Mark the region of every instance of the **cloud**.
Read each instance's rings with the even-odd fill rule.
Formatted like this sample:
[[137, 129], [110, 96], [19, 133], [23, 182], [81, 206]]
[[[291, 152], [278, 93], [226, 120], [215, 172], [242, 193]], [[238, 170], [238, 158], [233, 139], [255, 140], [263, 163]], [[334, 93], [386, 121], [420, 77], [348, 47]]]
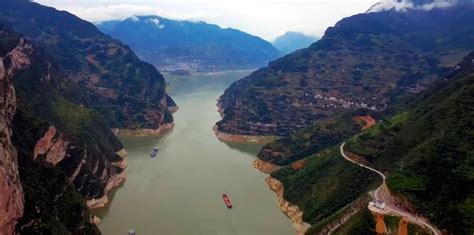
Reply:
[[141, 20], [136, 16], [132, 16], [128, 18], [127, 19], [134, 22], [138, 22]]
[[121, 20], [129, 18], [134, 20], [138, 20], [134, 17], [144, 15], [158, 15], [166, 18], [188, 20], [196, 20], [203, 17], [207, 17], [209, 14], [203, 11], [197, 11], [181, 12], [172, 10], [168, 10], [148, 5], [140, 5], [124, 3], [119, 4], [110, 4], [93, 6], [82, 5], [84, 4], [72, 4], [62, 5], [58, 4], [58, 8], [66, 10], [80, 17], [92, 22], [99, 22], [107, 20]]
[[203, 21], [219, 25], [224, 28], [231, 27], [262, 37], [270, 41], [288, 31], [295, 31], [317, 36], [321, 36], [328, 27], [345, 17], [364, 12], [377, 0], [257, 0], [98, 0], [33, 0], [42, 4], [68, 11], [84, 19], [95, 23], [107, 20], [122, 20], [132, 16], [155, 15], [176, 20]]
[[367, 12], [369, 13], [374, 12], [378, 12], [390, 10], [402, 11], [413, 10], [431, 10], [437, 8], [443, 8], [450, 7], [457, 3], [457, 0], [435, 0], [430, 3], [419, 5], [415, 5], [412, 1], [408, 0], [383, 0], [370, 8]]
[[155, 24], [157, 26], [161, 25], [160, 24], [160, 22], [158, 18], [150, 18], [152, 19], [147, 19], [147, 23]]
[[421, 9], [426, 10], [431, 10], [435, 8], [445, 8], [450, 7], [456, 4], [458, 2], [455, 0], [436, 0], [431, 3], [422, 5], [421, 8]]
[[157, 18], [149, 18], [151, 19], [147, 19], [146, 22], [152, 24], [156, 27], [160, 29], [163, 29], [165, 26], [161, 24], [160, 25], [160, 20]]

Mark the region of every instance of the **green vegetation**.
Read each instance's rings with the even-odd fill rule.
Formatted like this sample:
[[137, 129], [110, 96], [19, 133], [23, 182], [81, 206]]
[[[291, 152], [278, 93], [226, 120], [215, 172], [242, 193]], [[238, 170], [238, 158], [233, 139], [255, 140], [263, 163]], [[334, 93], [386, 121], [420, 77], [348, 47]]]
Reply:
[[[135, 129], [140, 128], [158, 128], [162, 123], [156, 121], [156, 114], [163, 115], [167, 107], [160, 106], [160, 101], [168, 98], [165, 92], [165, 82], [163, 76], [151, 65], [140, 60], [129, 47], [114, 39], [102, 33], [92, 24], [69, 13], [28, 1], [6, 0], [0, 2], [0, 20], [5, 24], [44, 50], [52, 62], [51, 66], [63, 72], [60, 76], [75, 84], [76, 88], [67, 97], [72, 102], [93, 109], [102, 114], [110, 127]], [[173, 118], [167, 114], [167, 121]], [[70, 89], [68, 86], [61, 89]], [[151, 110], [154, 114], [149, 116]]]
[[87, 128], [92, 120], [92, 111], [82, 107], [80, 107], [64, 99], [61, 99], [57, 102], [52, 103], [52, 107], [57, 116], [61, 117], [61, 119], [67, 130], [73, 134], [78, 133], [83, 128]]
[[[235, 134], [288, 136], [300, 129], [318, 122], [364, 106], [380, 110], [393, 106], [399, 97], [409, 93], [418, 94], [443, 76], [454, 66], [474, 48], [474, 32], [470, 26], [474, 20], [472, 4], [466, 6], [448, 8], [441, 11], [387, 11], [374, 14], [359, 14], [341, 20], [333, 27], [328, 28], [322, 38], [308, 48], [297, 51], [270, 63], [268, 67], [260, 69], [249, 76], [236, 82], [225, 91], [221, 101], [225, 116], [218, 126], [221, 131]], [[443, 42], [439, 43], [441, 37]]]
[[362, 126], [358, 122], [354, 120], [354, 117], [360, 115], [367, 115], [368, 111], [359, 110], [361, 111], [348, 112], [342, 115], [337, 116], [321, 121], [316, 124], [306, 127], [287, 137], [282, 138], [270, 143], [263, 147], [258, 156], [259, 159], [278, 165], [286, 165], [297, 160], [302, 159], [340, 142], [361, 131]]
[[[15, 45], [20, 45], [28, 57], [26, 61], [31, 63], [26, 68], [13, 70], [4, 81], [13, 83], [16, 94], [16, 111], [13, 121], [13, 133], [12, 140], [18, 152], [20, 178], [24, 190], [25, 206], [24, 214], [17, 227], [18, 232], [22, 234], [99, 234], [98, 228], [90, 223], [90, 216], [84, 199], [103, 195], [105, 186], [103, 176], [105, 172], [109, 175], [122, 171], [109, 163], [122, 159], [115, 152], [123, 148], [120, 142], [111, 131], [105, 120], [98, 112], [75, 103], [71, 97], [79, 96], [83, 92], [73, 83], [62, 79], [63, 75], [50, 59], [38, 48], [26, 41], [24, 45], [19, 44], [20, 37], [9, 29], [4, 28], [0, 32], [0, 38], [16, 39], [17, 43], [10, 40], [0, 40], [0, 52], [6, 66], [10, 66], [11, 61], [19, 58], [5, 56]], [[68, 143], [64, 148], [66, 156], [58, 165], [54, 166], [43, 160], [44, 156], [33, 157], [34, 147], [50, 126], [56, 127], [57, 132], [53, 140], [61, 139]], [[77, 169], [81, 166], [76, 181], [71, 183], [68, 178]], [[84, 159], [87, 164], [81, 165]]]
[[2, 37], [0, 37], [0, 45], [2, 45], [0, 48], [0, 54], [3, 55], [5, 54], [12, 49], [18, 44], [19, 37], [20, 36], [12, 32], [12, 30], [1, 23], [0, 24], [0, 31], [2, 31], [6, 33], [2, 33]]
[[388, 231], [394, 231], [392, 232], [398, 231], [400, 220], [401, 222], [401, 218], [397, 216], [392, 216], [384, 215], [384, 222]]
[[474, 68], [472, 61], [474, 54], [470, 55], [458, 73], [445, 82], [439, 84], [424, 94], [417, 100], [403, 111], [393, 116], [386, 121], [378, 125], [377, 132], [369, 131], [357, 135], [349, 141], [348, 148], [352, 151], [363, 156], [376, 168], [388, 173], [388, 186], [393, 193], [410, 201], [417, 211], [428, 217], [433, 223], [456, 234], [470, 234], [474, 232], [474, 187], [474, 126], [472, 120], [474, 113]]
[[[387, 182], [392, 193], [409, 201], [418, 212], [426, 216], [437, 226], [457, 234], [469, 234], [473, 232], [474, 204], [473, 182], [474, 162], [473, 156], [474, 126], [471, 120], [474, 115], [474, 65], [472, 65], [473, 53], [465, 59], [456, 72], [448, 76], [448, 80], [438, 83], [409, 103], [404, 98], [396, 108], [396, 112], [385, 120], [362, 133], [354, 135], [347, 143], [347, 148], [366, 159], [370, 165], [388, 174]], [[337, 140], [337, 135], [326, 134], [334, 138], [335, 144], [312, 143], [319, 140], [311, 136], [320, 136], [322, 123], [303, 129], [288, 137], [267, 145], [265, 155], [268, 159], [277, 158], [277, 162], [289, 163], [306, 157], [307, 163], [301, 170], [295, 170], [289, 165], [271, 174], [285, 185], [284, 198], [298, 206], [304, 211], [304, 220], [312, 224], [309, 234], [316, 233], [322, 230], [324, 226], [340, 216], [348, 205], [366, 193], [379, 179], [375, 176], [367, 177], [368, 173], [345, 161], [339, 155], [338, 146], [342, 139]], [[372, 221], [362, 221], [359, 213], [347, 223], [349, 228], [355, 227], [351, 234], [361, 230], [355, 229]], [[342, 128], [352, 128], [351, 119], [328, 121], [328, 123], [346, 123], [338, 128], [329, 129], [341, 133]], [[392, 230], [398, 228], [399, 218], [386, 217], [386, 223]], [[413, 225], [408, 225], [409, 234], [426, 234], [429, 232]], [[314, 146], [320, 156], [310, 156], [316, 152], [304, 152], [308, 146]], [[343, 225], [343, 233], [350, 230]], [[350, 187], [353, 184], [361, 187]]]
[[60, 168], [51, 168], [35, 161], [32, 156], [34, 147], [37, 141], [46, 130], [50, 124], [42, 120], [25, 111], [24, 107], [20, 107], [16, 113], [13, 125], [14, 132], [12, 140], [18, 150], [19, 168], [20, 176], [24, 193], [25, 207], [23, 216], [17, 225], [17, 233], [23, 234], [101, 234], [96, 226], [90, 223], [90, 215], [85, 203], [84, 199], [68, 181], [67, 177]]
[[375, 220], [374, 216], [370, 210], [366, 207], [364, 207], [350, 218], [348, 221], [335, 230], [333, 234], [340, 235], [364, 235], [375, 234]]
[[308, 162], [301, 170], [293, 170], [290, 165], [272, 173], [272, 176], [282, 182], [285, 186], [284, 195], [285, 199], [297, 205], [304, 211], [303, 220], [314, 225], [327, 218], [353, 202], [379, 183], [377, 175], [367, 170], [353, 165], [345, 160], [340, 156], [338, 147], [334, 147], [323, 151], [320, 156], [307, 158]]

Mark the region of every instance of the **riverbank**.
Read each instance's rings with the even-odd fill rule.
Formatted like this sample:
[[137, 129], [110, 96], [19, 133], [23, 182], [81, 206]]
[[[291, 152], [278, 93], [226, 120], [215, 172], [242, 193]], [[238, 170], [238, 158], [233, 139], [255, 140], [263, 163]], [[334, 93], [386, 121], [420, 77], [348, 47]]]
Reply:
[[233, 143], [240, 143], [238, 144], [250, 143], [264, 145], [277, 139], [277, 137], [273, 136], [263, 136], [243, 135], [239, 135], [231, 134], [219, 131], [217, 126], [216, 125], [212, 128], [215, 134], [218, 139], [224, 142]]
[[124, 129], [114, 128], [113, 127], [112, 132], [119, 137], [160, 137], [167, 132], [171, 131], [174, 127], [174, 122], [170, 122], [172, 123], [167, 123], [163, 124], [157, 129], [135, 129], [137, 130], [131, 129]]
[[284, 190], [284, 186], [281, 182], [274, 178], [269, 175], [265, 180], [270, 189], [276, 193], [277, 197], [277, 205], [280, 209], [287, 217], [291, 219], [293, 226], [297, 232], [298, 235], [304, 235], [305, 233], [311, 226], [310, 224], [303, 221], [303, 213], [297, 205], [292, 204], [284, 199], [283, 194]]
[[249, 74], [254, 71], [258, 69], [259, 68], [254, 68], [256, 69], [239, 69], [229, 70], [215, 71], [199, 72], [193, 71], [189, 71], [188, 70], [189, 74], [174, 74], [170, 71], [166, 71], [160, 70], [161, 74], [168, 79], [168, 78], [172, 77], [183, 78], [189, 78], [191, 79], [195, 77], [215, 77], [226, 76], [226, 75], [234, 73], [239, 74]]
[[252, 164], [254, 168], [265, 174], [270, 174], [277, 170], [281, 169], [283, 167], [281, 166], [275, 165], [271, 163], [265, 161], [259, 160], [261, 159], [256, 159]]
[[121, 157], [122, 157], [122, 161], [114, 162], [111, 164], [123, 170], [118, 174], [112, 175], [108, 181], [104, 190], [104, 194], [103, 196], [99, 198], [95, 198], [87, 200], [86, 203], [89, 209], [95, 209], [100, 208], [105, 206], [109, 201], [107, 194], [113, 189], [117, 187], [125, 181], [127, 177], [125, 170], [126, 169], [128, 165], [127, 158], [128, 153], [125, 149], [122, 149], [116, 153]]
[[[110, 203], [104, 207], [93, 211], [102, 221], [99, 227], [103, 234], [122, 234], [133, 228], [139, 234], [153, 233], [158, 234], [251, 234], [268, 235], [272, 234], [287, 235], [296, 234], [291, 222], [275, 205], [275, 194], [266, 187], [265, 179], [267, 175], [260, 173], [250, 165], [260, 149], [254, 145], [229, 145], [217, 139], [211, 128], [219, 119], [219, 114], [215, 110], [215, 99], [233, 79], [227, 77], [224, 85], [209, 82], [212, 86], [194, 86], [194, 81], [179, 84], [179, 93], [172, 96], [181, 108], [174, 116], [176, 125], [171, 132], [160, 138], [150, 137], [124, 137], [120, 139], [128, 152], [127, 182], [117, 190], [112, 190], [109, 194]], [[228, 194], [235, 207], [230, 210], [222, 202], [222, 193]], [[150, 151], [154, 146], [160, 149], [159, 157], [150, 158]]]

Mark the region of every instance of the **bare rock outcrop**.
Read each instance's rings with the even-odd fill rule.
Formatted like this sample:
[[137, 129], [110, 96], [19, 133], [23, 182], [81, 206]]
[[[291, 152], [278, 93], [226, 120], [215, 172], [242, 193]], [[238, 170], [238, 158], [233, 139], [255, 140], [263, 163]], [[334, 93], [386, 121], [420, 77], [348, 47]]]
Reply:
[[258, 159], [256, 159], [252, 164], [253, 166], [261, 172], [266, 174], [270, 174], [275, 171], [282, 168], [281, 166], [275, 165], [271, 163]]
[[165, 133], [173, 129], [174, 125], [174, 123], [168, 123], [160, 125], [158, 129], [122, 129], [116, 128], [112, 129], [112, 131], [115, 135], [123, 137], [157, 137], [161, 136]]
[[276, 140], [276, 137], [272, 136], [243, 135], [226, 133], [218, 130], [218, 126], [217, 125], [213, 127], [216, 137], [220, 140], [224, 142], [235, 143], [247, 143], [262, 144], [266, 144]]
[[11, 138], [13, 133], [12, 128], [12, 122], [16, 109], [16, 96], [14, 87], [11, 81], [11, 72], [16, 69], [21, 67], [28, 66], [29, 60], [26, 59], [20, 51], [14, 49], [12, 54], [11, 52], [7, 55], [1, 55], [0, 62], [0, 234], [13, 234], [17, 221], [23, 214], [24, 202], [23, 191], [19, 175], [18, 162], [16, 149], [12, 143]]
[[71, 141], [66, 140], [64, 135], [61, 132], [56, 138], [57, 131], [54, 126], [50, 126], [48, 130], [45, 134], [44, 137], [39, 140], [35, 146], [34, 151], [34, 157], [36, 160], [39, 155], [44, 155], [46, 161], [54, 166], [64, 159], [66, 155], [66, 151]]
[[276, 179], [270, 176], [266, 178], [267, 185], [268, 183], [269, 188], [277, 194], [277, 205], [286, 216], [292, 220], [293, 226], [297, 232], [298, 235], [304, 235], [307, 230], [312, 226], [303, 220], [303, 213], [297, 205], [292, 204], [284, 199], [283, 194], [284, 190], [284, 186], [281, 182]]

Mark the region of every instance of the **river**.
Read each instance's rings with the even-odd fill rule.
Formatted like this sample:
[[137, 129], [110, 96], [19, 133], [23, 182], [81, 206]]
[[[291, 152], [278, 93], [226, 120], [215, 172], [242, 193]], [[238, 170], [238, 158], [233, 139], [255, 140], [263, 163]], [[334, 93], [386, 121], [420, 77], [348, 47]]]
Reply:
[[[290, 221], [275, 205], [276, 196], [267, 186], [264, 180], [266, 176], [255, 169], [251, 165], [260, 147], [255, 145], [229, 145], [218, 140], [211, 129], [220, 118], [216, 106], [216, 99], [232, 81], [245, 76], [249, 72], [233, 72], [211, 76], [204, 75], [179, 79], [168, 79], [170, 84], [170, 93], [181, 109], [174, 114], [176, 127], [161, 138], [121, 138], [128, 152], [127, 180], [124, 184], [109, 194], [111, 201], [107, 206], [94, 212], [103, 220], [99, 227], [104, 235], [112, 235], [127, 234], [129, 229], [135, 229], [137, 235], [154, 234], [162, 235], [187, 234], [219, 235], [234, 234], [250, 235], [255, 234], [295, 234]], [[227, 209], [222, 198], [222, 193], [228, 193], [234, 205], [234, 209]], [[150, 158], [150, 150], [156, 146], [161, 150], [156, 158]]]

